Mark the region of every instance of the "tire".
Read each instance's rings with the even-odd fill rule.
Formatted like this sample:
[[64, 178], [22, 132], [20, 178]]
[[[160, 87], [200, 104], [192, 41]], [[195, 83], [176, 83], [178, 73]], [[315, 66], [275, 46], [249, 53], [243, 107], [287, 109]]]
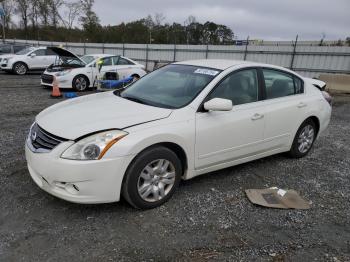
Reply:
[[134, 207], [140, 209], [149, 209], [157, 207], [169, 200], [178, 186], [180, 182], [182, 174], [182, 167], [181, 162], [177, 155], [174, 152], [167, 148], [162, 146], [156, 146], [142, 152], [135, 158], [128, 168], [125, 175], [122, 188], [122, 195], [127, 202]]
[[28, 69], [27, 65], [25, 63], [21, 62], [16, 62], [13, 66], [13, 72], [18, 75], [25, 75], [27, 73]]
[[83, 75], [79, 75], [75, 77], [74, 78], [72, 82], [72, 86], [76, 91], [81, 92], [87, 90], [89, 87], [89, 81], [87, 77]]
[[294, 158], [300, 158], [305, 156], [308, 154], [312, 147], [317, 135], [317, 130], [316, 125], [314, 121], [310, 119], [306, 119], [301, 125], [296, 133], [292, 146], [289, 152], [289, 155]]

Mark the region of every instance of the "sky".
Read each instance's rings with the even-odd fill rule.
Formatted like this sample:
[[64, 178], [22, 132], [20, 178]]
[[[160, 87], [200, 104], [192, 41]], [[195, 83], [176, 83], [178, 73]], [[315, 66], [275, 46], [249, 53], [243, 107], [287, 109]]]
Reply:
[[149, 14], [162, 13], [166, 18], [165, 22], [171, 23], [176, 22], [183, 24], [189, 15], [195, 16], [197, 21], [203, 23], [208, 20], [229, 26], [239, 39], [246, 39], [248, 35], [252, 39], [277, 40], [293, 40], [298, 33], [300, 40], [320, 40], [324, 34], [326, 40], [333, 40], [344, 39], [350, 35], [350, 0], [231, 0], [129, 0], [125, 1], [117, 0], [95, 0], [94, 10], [98, 15], [103, 25], [114, 25], [123, 22], [128, 22], [145, 17]]

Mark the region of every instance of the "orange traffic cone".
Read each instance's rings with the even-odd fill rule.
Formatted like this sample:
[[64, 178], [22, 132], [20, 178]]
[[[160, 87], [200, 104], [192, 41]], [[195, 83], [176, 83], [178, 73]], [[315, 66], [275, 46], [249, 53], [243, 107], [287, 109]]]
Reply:
[[53, 82], [53, 86], [52, 90], [51, 97], [55, 98], [59, 98], [63, 96], [61, 95], [60, 91], [56, 77], [54, 76]]

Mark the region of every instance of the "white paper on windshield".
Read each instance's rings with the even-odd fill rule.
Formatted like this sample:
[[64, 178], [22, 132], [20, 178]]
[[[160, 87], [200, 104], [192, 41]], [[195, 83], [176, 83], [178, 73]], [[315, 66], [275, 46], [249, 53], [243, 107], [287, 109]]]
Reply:
[[206, 69], [199, 68], [195, 70], [194, 73], [201, 74], [209, 75], [214, 76], [218, 74], [219, 72], [214, 70]]

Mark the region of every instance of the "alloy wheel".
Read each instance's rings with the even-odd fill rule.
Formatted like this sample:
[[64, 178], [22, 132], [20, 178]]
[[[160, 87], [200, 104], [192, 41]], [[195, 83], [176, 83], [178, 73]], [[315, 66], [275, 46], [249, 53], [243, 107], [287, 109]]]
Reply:
[[299, 152], [304, 153], [305, 153], [310, 149], [312, 145], [314, 140], [315, 132], [313, 126], [309, 125], [306, 125], [302, 130], [299, 135], [298, 140], [298, 148]]
[[20, 75], [24, 75], [25, 74], [27, 70], [25, 65], [21, 63], [19, 63], [15, 65], [15, 70], [16, 74]]
[[85, 78], [83, 77], [78, 77], [75, 82], [75, 86], [78, 91], [82, 91], [86, 89], [87, 87], [87, 82]]
[[141, 172], [139, 177], [137, 186], [139, 195], [144, 201], [151, 202], [155, 202], [160, 200], [164, 198], [171, 190], [175, 183], [175, 178], [176, 174], [174, 165], [169, 161], [165, 159], [158, 159], [147, 164], [145, 168]]

